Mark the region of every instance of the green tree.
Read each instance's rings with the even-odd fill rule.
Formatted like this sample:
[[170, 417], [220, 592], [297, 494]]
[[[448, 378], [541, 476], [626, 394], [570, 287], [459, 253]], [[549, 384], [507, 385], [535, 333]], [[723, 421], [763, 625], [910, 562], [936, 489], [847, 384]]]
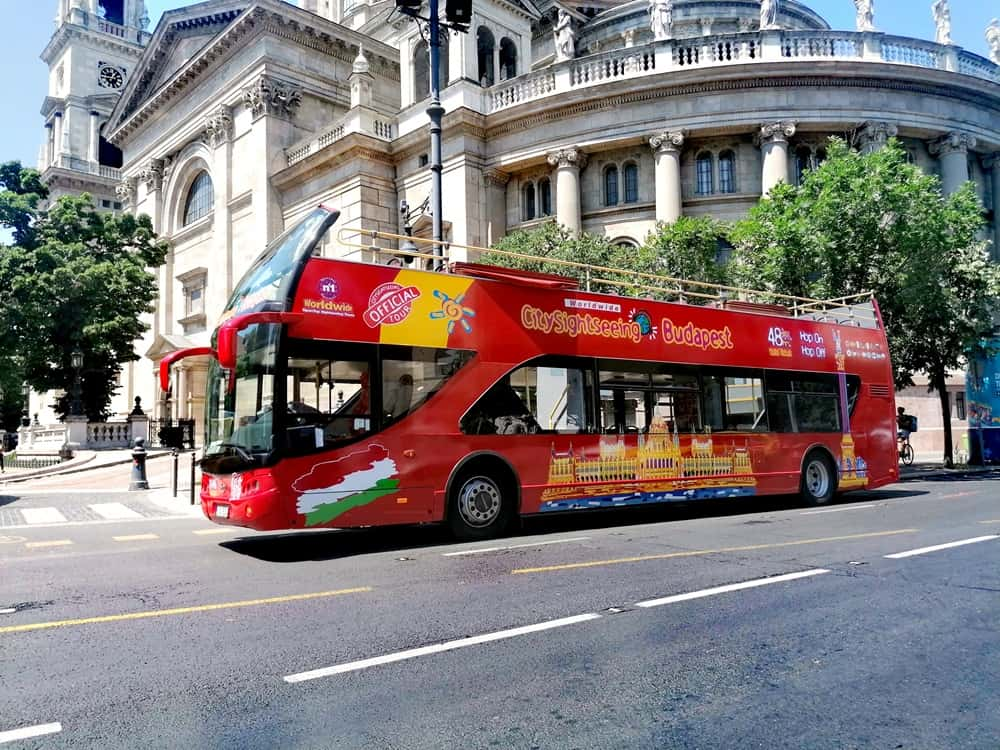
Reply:
[[[29, 193], [12, 191], [16, 196], [3, 204], [2, 221], [14, 231], [14, 245], [0, 247], [0, 306], [5, 324], [0, 328], [4, 351], [15, 353], [26, 380], [38, 391], [61, 389], [67, 393], [56, 404], [57, 412], [67, 415], [76, 372], [71, 368], [71, 353], [78, 348], [83, 354], [82, 391], [84, 411], [92, 419], [104, 417], [123, 363], [137, 359], [132, 344], [147, 329], [140, 316], [152, 312], [157, 280], [149, 270], [163, 264], [168, 246], [156, 238], [149, 217], [97, 212], [89, 195], [60, 197], [45, 213], [37, 209], [38, 201], [25, 197]], [[19, 186], [34, 186], [32, 172], [10, 164], [4, 166], [2, 175], [21, 175]]]
[[[500, 252], [484, 254], [481, 259], [483, 263], [536, 272], [557, 274], [578, 279], [582, 288], [586, 288], [588, 280], [586, 270], [577, 265], [567, 265], [558, 261], [607, 267], [613, 267], [615, 247], [605, 237], [584, 233], [575, 237], [553, 220], [529, 230], [516, 231], [502, 238], [494, 248]], [[593, 291], [615, 291], [616, 287], [592, 281], [589, 288]], [[553, 260], [548, 262], [525, 258], [519, 258], [509, 254], [529, 255]]]
[[[720, 240], [727, 237], [728, 227], [722, 223], [707, 217], [682, 217], [671, 223], [659, 222], [640, 248], [617, 247], [613, 259], [613, 266], [642, 273], [713, 284], [729, 284], [727, 263], [720, 261]], [[645, 288], [636, 288], [637, 293], [658, 298], [673, 298], [677, 295], [661, 293]], [[714, 295], [713, 290], [697, 285], [683, 285], [686, 291]], [[705, 298], [690, 295], [687, 301], [697, 304], [706, 302]]]
[[841, 140], [832, 139], [826, 162], [806, 174], [801, 186], [778, 185], [730, 235], [738, 250], [731, 269], [738, 284], [795, 295], [826, 298], [872, 291], [878, 300], [891, 350], [896, 387], [909, 386], [916, 371], [927, 372], [931, 388], [940, 395], [945, 431], [944, 461], [952, 462], [952, 439], [945, 381], [947, 370], [961, 367], [968, 350], [977, 348], [993, 329], [992, 314], [1000, 297], [1000, 271], [988, 260], [985, 243], [977, 239], [984, 224], [983, 210], [970, 183], [945, 198], [938, 179], [907, 163], [904, 150], [893, 140], [883, 149], [865, 155], [852, 150]]

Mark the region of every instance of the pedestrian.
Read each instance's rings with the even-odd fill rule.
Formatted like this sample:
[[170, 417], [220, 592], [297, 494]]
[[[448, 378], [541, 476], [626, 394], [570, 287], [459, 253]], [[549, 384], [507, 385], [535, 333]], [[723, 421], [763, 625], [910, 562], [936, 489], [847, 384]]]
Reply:
[[5, 473], [4, 460], [4, 444], [6, 435], [0, 432], [0, 473]]

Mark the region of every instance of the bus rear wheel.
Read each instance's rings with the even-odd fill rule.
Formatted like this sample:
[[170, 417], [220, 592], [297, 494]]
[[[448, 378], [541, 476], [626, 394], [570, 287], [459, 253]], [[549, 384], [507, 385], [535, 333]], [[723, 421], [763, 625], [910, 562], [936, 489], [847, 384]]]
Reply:
[[503, 532], [509, 524], [513, 503], [513, 494], [508, 484], [490, 473], [478, 471], [470, 471], [457, 478], [449, 502], [448, 520], [450, 529], [457, 538], [465, 540], [475, 540], [491, 538]]
[[836, 490], [836, 472], [832, 462], [826, 454], [820, 451], [814, 451], [808, 454], [803, 465], [800, 487], [800, 493], [804, 501], [810, 505], [826, 505], [833, 497]]

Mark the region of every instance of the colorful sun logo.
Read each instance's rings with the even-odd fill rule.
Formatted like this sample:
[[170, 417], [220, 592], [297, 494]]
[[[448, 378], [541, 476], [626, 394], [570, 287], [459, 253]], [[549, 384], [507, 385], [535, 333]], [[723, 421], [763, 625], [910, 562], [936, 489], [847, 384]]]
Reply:
[[657, 328], [653, 323], [650, 314], [644, 310], [638, 310], [632, 309], [628, 315], [631, 321], [639, 325], [640, 331], [643, 335], [655, 339], [658, 332]]
[[434, 290], [432, 295], [441, 300], [441, 309], [430, 313], [429, 318], [437, 320], [442, 319], [447, 320], [447, 328], [449, 335], [454, 331], [456, 323], [460, 323], [466, 333], [471, 333], [472, 327], [467, 318], [475, 317], [475, 310], [462, 305], [465, 294], [459, 295], [453, 299], [447, 294], [439, 290]]

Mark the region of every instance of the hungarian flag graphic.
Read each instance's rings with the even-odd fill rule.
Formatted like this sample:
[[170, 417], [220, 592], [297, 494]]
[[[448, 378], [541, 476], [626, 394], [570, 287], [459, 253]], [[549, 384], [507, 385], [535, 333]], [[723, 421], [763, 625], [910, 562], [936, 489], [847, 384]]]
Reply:
[[297, 511], [306, 517], [306, 526], [321, 525], [354, 508], [363, 506], [395, 491], [399, 483], [396, 463], [390, 458], [387, 449], [379, 444], [372, 444], [335, 460], [318, 463], [292, 483], [292, 489], [300, 494], [297, 500]]

